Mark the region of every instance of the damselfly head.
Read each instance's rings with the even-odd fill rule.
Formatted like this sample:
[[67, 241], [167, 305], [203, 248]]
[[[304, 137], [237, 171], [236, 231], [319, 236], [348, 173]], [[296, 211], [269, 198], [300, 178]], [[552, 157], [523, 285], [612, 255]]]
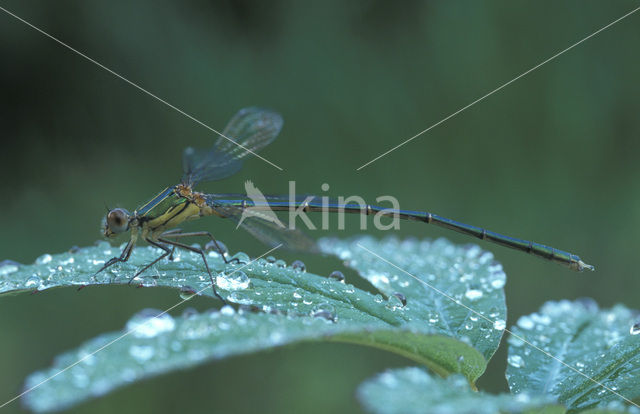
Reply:
[[121, 208], [114, 208], [109, 211], [106, 216], [103, 222], [103, 232], [106, 237], [113, 237], [118, 234], [129, 230], [129, 226], [131, 217], [130, 213], [126, 210]]

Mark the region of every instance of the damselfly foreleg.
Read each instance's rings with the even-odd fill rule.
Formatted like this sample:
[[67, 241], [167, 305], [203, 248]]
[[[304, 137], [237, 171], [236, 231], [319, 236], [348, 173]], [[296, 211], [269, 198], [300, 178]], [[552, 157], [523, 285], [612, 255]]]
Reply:
[[[99, 273], [116, 263], [128, 261], [130, 257], [133, 250], [134, 242], [130, 241], [125, 247], [119, 257], [114, 257], [107, 261], [99, 270], [94, 273], [93, 278]], [[87, 285], [80, 285], [77, 290], [83, 289]]]
[[172, 253], [172, 249], [162, 244], [147, 238], [146, 241], [150, 244], [165, 251], [157, 258], [145, 266], [140, 270], [133, 275], [129, 280], [128, 284], [130, 284], [134, 279], [152, 266], [159, 261], [168, 256]]

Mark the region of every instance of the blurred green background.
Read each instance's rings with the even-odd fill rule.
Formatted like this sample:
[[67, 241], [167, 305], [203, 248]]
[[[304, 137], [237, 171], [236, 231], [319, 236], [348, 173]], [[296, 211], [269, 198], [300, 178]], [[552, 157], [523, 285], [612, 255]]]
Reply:
[[[332, 195], [360, 195], [372, 201], [379, 195], [395, 195], [404, 208], [425, 210], [518, 237], [530, 239], [579, 254], [598, 271], [580, 274], [508, 249], [485, 244], [505, 266], [510, 324], [550, 299], [592, 297], [605, 307], [620, 301], [637, 308], [640, 199], [638, 156], [640, 152], [640, 54], [640, 14], [631, 16], [364, 169], [356, 168], [638, 6], [634, 1], [405, 2], [203, 1], [177, 2], [30, 1], [4, 0], [1, 5], [216, 129], [221, 129], [240, 107], [257, 105], [277, 109], [286, 120], [282, 134], [262, 155], [285, 169], [283, 173], [255, 158], [236, 177], [199, 187], [205, 191], [242, 192], [245, 179], [252, 179], [264, 193], [287, 193], [288, 180], [295, 180], [300, 193], [321, 193], [320, 184], [330, 183]], [[184, 146], [209, 146], [216, 137], [209, 131], [4, 13], [0, 12], [0, 119], [2, 143], [0, 154], [4, 198], [0, 206], [0, 258], [29, 263], [41, 254], [62, 252], [74, 245], [89, 245], [100, 237], [99, 224], [107, 203], [132, 209], [181, 177], [181, 152]], [[264, 412], [347, 412], [360, 410], [353, 396], [357, 383], [386, 368], [412, 364], [408, 360], [379, 351], [340, 344], [310, 344], [227, 360], [136, 384], [71, 411], [160, 413], [177, 411]], [[0, 298], [0, 401], [16, 396], [26, 375], [49, 364], [56, 355], [100, 333], [120, 329], [132, 314], [146, 307], [165, 309], [178, 301], [178, 293], [170, 290], [111, 287], [51, 290], [39, 294]], [[208, 219], [187, 227], [211, 230], [234, 251], [244, 250], [257, 257], [266, 249], [224, 221]], [[504, 391], [505, 346], [501, 347], [479, 384], [485, 390]], [[463, 236], [417, 223], [403, 223], [400, 236], [446, 237], [460, 243], [476, 242]], [[342, 267], [337, 259], [279, 254], [288, 261], [302, 257], [311, 273], [325, 274]], [[202, 298], [189, 304], [203, 310], [219, 304]], [[357, 233], [357, 220], [350, 220], [345, 235]], [[22, 410], [16, 401], [5, 412]]]

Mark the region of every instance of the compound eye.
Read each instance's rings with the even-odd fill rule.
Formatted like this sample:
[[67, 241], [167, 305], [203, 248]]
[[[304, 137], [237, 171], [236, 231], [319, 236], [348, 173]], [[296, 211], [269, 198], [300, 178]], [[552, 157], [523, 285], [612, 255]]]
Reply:
[[128, 230], [129, 226], [129, 213], [125, 210], [121, 208], [115, 208], [107, 213], [107, 225], [109, 230], [114, 233], [121, 233]]

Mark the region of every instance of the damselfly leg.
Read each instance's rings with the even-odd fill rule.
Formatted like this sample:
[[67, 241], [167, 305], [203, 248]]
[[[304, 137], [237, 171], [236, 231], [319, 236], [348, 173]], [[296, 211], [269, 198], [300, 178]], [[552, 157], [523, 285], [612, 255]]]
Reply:
[[[170, 240], [167, 238], [176, 238], [194, 236], [206, 236], [211, 237], [214, 242], [217, 246], [217, 243], [211, 234], [207, 232], [196, 232], [194, 233], [176, 233], [164, 234], [158, 239], [160, 242], [191, 251], [200, 254], [205, 265], [208, 274], [210, 278], [211, 285], [214, 295], [226, 305], [226, 302], [218, 293], [216, 289], [214, 280], [207, 261], [205, 253], [201, 248], [190, 246], [186, 244], [178, 242], [174, 240]], [[229, 263], [226, 259], [225, 257], [225, 263]], [[152, 264], [159, 260], [158, 259], [152, 263]], [[223, 259], [224, 255], [222, 255]]]
[[150, 244], [163, 250], [164, 252], [157, 258], [143, 267], [143, 268], [134, 274], [129, 280], [128, 284], [132, 284], [130, 283], [141, 274], [152, 266], [159, 261], [172, 254], [172, 249], [162, 244], [148, 238], [145, 240]]

